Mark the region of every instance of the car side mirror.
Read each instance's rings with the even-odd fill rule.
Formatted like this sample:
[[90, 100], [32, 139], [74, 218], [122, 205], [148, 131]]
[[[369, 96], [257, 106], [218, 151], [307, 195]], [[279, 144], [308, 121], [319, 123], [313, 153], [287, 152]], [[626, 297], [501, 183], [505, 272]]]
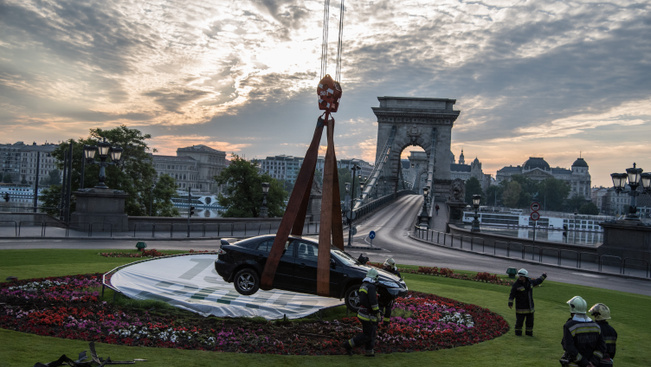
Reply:
[[330, 261], [330, 266], [332, 269], [336, 268], [336, 262], [335, 260], [331, 258]]

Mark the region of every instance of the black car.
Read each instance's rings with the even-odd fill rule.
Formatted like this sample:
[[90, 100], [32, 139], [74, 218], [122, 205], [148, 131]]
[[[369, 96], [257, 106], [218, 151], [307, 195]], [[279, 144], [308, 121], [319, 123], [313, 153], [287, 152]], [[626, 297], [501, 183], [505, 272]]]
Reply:
[[[233, 282], [237, 292], [244, 295], [250, 295], [256, 293], [260, 285], [260, 278], [276, 235], [263, 235], [242, 240], [231, 244], [223, 239], [215, 265], [216, 272], [227, 282]], [[297, 237], [289, 237], [285, 245], [284, 251], [277, 268], [273, 283], [274, 288], [290, 291], [315, 294], [317, 290], [317, 265], [318, 243], [308, 239]], [[357, 292], [370, 266], [363, 265], [343, 251], [331, 246], [330, 297], [344, 299], [347, 307], [355, 312], [359, 308], [359, 302]], [[378, 291], [381, 303], [387, 302], [397, 297], [406, 295], [407, 287], [404, 281], [397, 276], [381, 269], [377, 269], [379, 273]]]

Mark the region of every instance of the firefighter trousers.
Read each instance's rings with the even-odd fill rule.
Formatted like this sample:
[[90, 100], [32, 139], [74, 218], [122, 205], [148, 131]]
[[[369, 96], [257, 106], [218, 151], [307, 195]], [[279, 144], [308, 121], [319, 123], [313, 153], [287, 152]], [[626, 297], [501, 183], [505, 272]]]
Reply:
[[525, 325], [525, 333], [529, 336], [533, 336], [534, 319], [534, 315], [533, 311], [528, 313], [516, 313], [516, 317], [515, 332], [516, 335], [521, 336], [522, 332], [523, 325]]

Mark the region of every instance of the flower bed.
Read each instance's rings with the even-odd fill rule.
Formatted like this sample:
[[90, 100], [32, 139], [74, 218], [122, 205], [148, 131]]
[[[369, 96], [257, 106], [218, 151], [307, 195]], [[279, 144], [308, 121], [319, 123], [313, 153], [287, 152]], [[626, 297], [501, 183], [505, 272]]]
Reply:
[[[497, 275], [484, 272], [480, 272], [472, 276], [455, 273], [452, 269], [446, 268], [419, 266], [417, 270], [399, 268], [400, 273], [408, 273], [441, 276], [450, 278], [483, 282], [500, 285], [511, 286], [513, 282], [499, 277]], [[368, 264], [382, 269], [382, 264], [369, 262]]]
[[[360, 332], [361, 326], [356, 317], [348, 317], [340, 320], [294, 322], [207, 318], [184, 311], [164, 312], [122, 306], [100, 300], [98, 291], [101, 286], [101, 274], [75, 276], [0, 283], [0, 328], [56, 337], [134, 346], [166, 347], [231, 352], [316, 355], [343, 354], [342, 342]], [[424, 351], [473, 344], [497, 337], [507, 332], [509, 327], [503, 318], [486, 309], [425, 293], [411, 292], [407, 296], [396, 300], [390, 325], [380, 327], [376, 349], [377, 353]]]

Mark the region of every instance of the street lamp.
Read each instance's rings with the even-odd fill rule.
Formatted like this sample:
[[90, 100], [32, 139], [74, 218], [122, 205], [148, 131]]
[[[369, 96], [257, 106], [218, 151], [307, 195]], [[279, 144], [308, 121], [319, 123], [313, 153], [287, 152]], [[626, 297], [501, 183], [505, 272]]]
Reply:
[[353, 172], [352, 176], [353, 180], [352, 185], [348, 186], [348, 182], [346, 186], [347, 192], [350, 187], [351, 194], [349, 215], [347, 216], [347, 220], [349, 228], [348, 237], [348, 246], [351, 246], [353, 231], [353, 225], [352, 225], [354, 218], [354, 208], [355, 188], [356, 190], [355, 181], [357, 170], [361, 170], [361, 167], [356, 164], [355, 163], [351, 169]]
[[153, 196], [153, 192], [155, 188], [155, 184], [152, 184], [150, 187], [150, 200], [149, 211], [149, 215], [151, 218], [153, 211], [153, 203], [154, 199]]
[[345, 200], [349, 197], [350, 197], [350, 204], [348, 210], [349, 210], [352, 208], [353, 204], [353, 200], [352, 196], [349, 196], [350, 195], [351, 187], [351, 183], [349, 182], [345, 182], [345, 188], [346, 196]]
[[268, 217], [267, 196], [269, 190], [270, 184], [267, 182], [262, 182], [263, 201], [262, 204], [260, 211], [260, 215], [263, 219]]
[[631, 198], [630, 201], [629, 211], [626, 215], [626, 220], [640, 220], [637, 215], [636, 198], [639, 194], [637, 190], [641, 183], [644, 192], [649, 192], [651, 189], [651, 173], [643, 173], [642, 168], [637, 168], [635, 163], [633, 163], [633, 168], [626, 169], [626, 173], [612, 173], [611, 176], [614, 187], [617, 193], [624, 191], [628, 179], [629, 192]]
[[[123, 150], [121, 147], [112, 147], [110, 143], [106, 141], [106, 137], [96, 146], [84, 146], [84, 163], [99, 164], [100, 168], [99, 173], [99, 181], [95, 188], [108, 189], [108, 187], [105, 183], [106, 178], [105, 167], [111, 164], [119, 164]], [[95, 161], [95, 157], [96, 153], [99, 154], [99, 162]], [[111, 162], [106, 162], [110, 156]]]
[[474, 194], [472, 198], [472, 203], [474, 210], [474, 219], [472, 223], [471, 232], [480, 232], [480, 223], [478, 214], [478, 210], [480, 205], [481, 199], [481, 195], [477, 194]]
[[427, 208], [429, 190], [429, 186], [425, 186], [423, 189], [423, 195], [424, 199], [422, 208], [421, 213], [419, 216], [419, 227], [427, 229], [429, 229], [429, 219], [430, 219]]

